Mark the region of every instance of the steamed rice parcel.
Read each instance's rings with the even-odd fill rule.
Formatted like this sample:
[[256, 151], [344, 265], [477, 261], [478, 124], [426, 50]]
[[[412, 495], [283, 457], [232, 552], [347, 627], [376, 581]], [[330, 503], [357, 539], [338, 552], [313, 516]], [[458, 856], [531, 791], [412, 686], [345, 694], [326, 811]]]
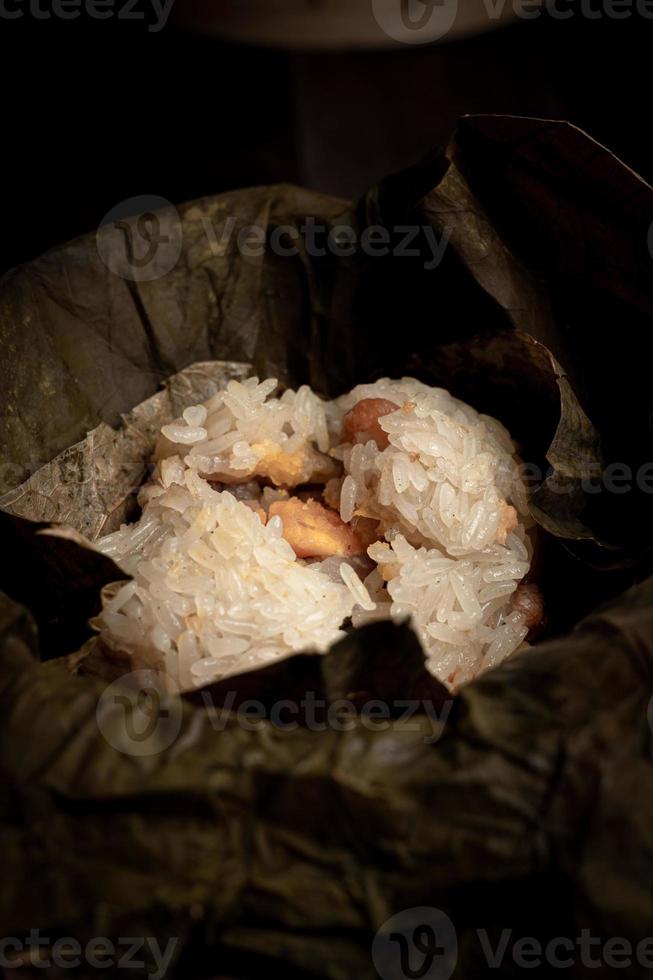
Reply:
[[513, 442], [502, 424], [440, 390], [408, 378], [358, 386], [341, 398], [326, 402], [305, 386], [274, 397], [278, 381], [234, 381], [204, 404], [187, 408], [180, 419], [161, 430], [152, 478], [140, 491], [141, 518], [96, 543], [131, 579], [106, 598], [98, 624], [104, 645], [135, 658], [155, 650], [173, 683], [184, 689], [260, 666], [300, 650], [324, 651], [348, 629], [377, 619], [410, 620], [423, 645], [429, 670], [452, 690], [516, 652], [543, 614], [537, 586], [526, 581], [533, 558], [526, 495]]

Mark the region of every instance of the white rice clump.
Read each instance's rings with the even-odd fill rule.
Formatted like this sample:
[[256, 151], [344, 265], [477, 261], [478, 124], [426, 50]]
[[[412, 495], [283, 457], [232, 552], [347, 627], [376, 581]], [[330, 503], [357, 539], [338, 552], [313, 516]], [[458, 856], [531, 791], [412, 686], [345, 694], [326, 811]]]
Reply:
[[[176, 423], [163, 427], [154, 479], [141, 493], [142, 519], [99, 541], [96, 546], [134, 578], [105, 605], [100, 621], [105, 640], [133, 653], [154, 648], [165, 658], [166, 671], [182, 689], [247, 669], [303, 649], [326, 650], [341, 634], [343, 622], [351, 616], [354, 626], [379, 618], [410, 619], [423, 644], [430, 671], [453, 689], [514, 653], [527, 635], [526, 613], [510, 601], [531, 564], [525, 491], [510, 437], [501, 424], [449, 395], [412, 379], [363, 385], [333, 402], [324, 402], [305, 386], [273, 398], [277, 382], [235, 381], [205, 404], [188, 408]], [[301, 483], [327, 483], [326, 500], [338, 499], [342, 521], [378, 522], [376, 538], [360, 561], [332, 556], [320, 561], [297, 558], [284, 533], [281, 517], [267, 517], [268, 507]], [[378, 421], [390, 444], [380, 451], [375, 442], [341, 444], [342, 418], [358, 401], [372, 398], [393, 401], [399, 408]]]
[[218, 393], [204, 405], [187, 408], [179, 422], [162, 427], [163, 445], [161, 455], [169, 455], [172, 451], [183, 457], [185, 466], [203, 475], [220, 476], [229, 480], [237, 480], [252, 472], [278, 448], [287, 454], [302, 453], [306, 460], [308, 479], [311, 462], [332, 466], [330, 459], [320, 460], [317, 451], [322, 454], [327, 453], [332, 443], [327, 424], [326, 405], [305, 385], [296, 392], [288, 388], [279, 398], [268, 398], [278, 385], [273, 378], [260, 383], [255, 377], [242, 382], [231, 381], [225, 391]]
[[114, 559], [133, 578], [102, 611], [102, 624], [116, 642], [133, 653], [153, 646], [165, 656], [166, 673], [183, 689], [272, 661], [295, 650], [311, 648], [323, 651], [343, 635], [339, 627], [352, 612], [354, 601], [349, 588], [335, 583], [316, 566], [299, 564], [290, 545], [282, 538], [282, 520], [274, 517], [264, 526], [255, 512], [227, 491], [218, 492], [188, 468], [179, 483], [174, 483], [147, 505], [141, 521], [102, 539], [100, 549]]
[[[527, 499], [512, 441], [506, 429], [495, 419], [479, 413], [444, 390], [431, 388], [413, 379], [381, 380], [375, 384], [358, 386], [337, 402], [343, 414], [364, 398], [383, 398], [401, 406], [400, 410], [380, 418], [380, 427], [388, 434], [390, 445], [380, 453], [375, 443], [341, 446], [334, 452], [343, 462], [347, 476], [342, 487], [341, 514], [344, 519], [354, 512], [380, 518], [387, 542], [373, 544], [367, 552], [390, 577], [385, 598], [378, 602], [374, 614], [354, 612], [354, 625], [386, 614], [397, 620], [409, 615], [424, 647], [432, 673], [454, 688], [505, 659], [519, 647], [528, 632], [523, 612], [510, 610], [510, 598], [530, 568], [532, 546], [527, 534]], [[516, 526], [507, 533], [506, 520], [511, 506]]]

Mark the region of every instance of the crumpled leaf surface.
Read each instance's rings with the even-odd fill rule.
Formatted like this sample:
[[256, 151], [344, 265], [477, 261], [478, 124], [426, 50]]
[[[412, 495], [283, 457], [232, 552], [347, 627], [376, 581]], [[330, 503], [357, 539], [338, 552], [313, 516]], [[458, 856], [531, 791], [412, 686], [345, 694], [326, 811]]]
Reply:
[[[462, 118], [450, 153], [512, 254], [546, 287], [550, 312], [557, 326], [559, 346], [545, 341], [567, 372], [578, 401], [600, 436], [602, 463], [629, 467], [633, 474], [650, 472], [651, 419], [650, 352], [650, 319], [653, 309], [651, 285], [653, 188], [608, 150], [570, 123], [503, 116], [475, 116]], [[650, 480], [633, 478], [625, 507], [619, 493], [586, 494], [584, 523], [614, 546], [603, 558], [608, 565], [621, 561], [643, 560], [651, 567]], [[545, 485], [537, 505], [551, 516], [548, 489]]]
[[162, 426], [172, 422], [190, 405], [207, 400], [231, 380], [250, 376], [250, 365], [231, 362], [209, 362], [192, 365], [165, 381], [164, 389], [123, 415], [116, 429], [102, 423], [81, 440], [40, 468], [20, 486], [0, 497], [0, 511], [29, 520], [64, 524], [76, 530], [90, 541], [116, 530], [134, 515], [136, 493], [146, 478], [148, 466]]
[[498, 306], [513, 329], [511, 338], [513, 348], [525, 347], [523, 362], [532, 364], [529, 355], [535, 344], [543, 348], [538, 367], [552, 376], [558, 386], [560, 420], [545, 457], [553, 469], [535, 495], [534, 515], [547, 530], [564, 538], [595, 538], [592, 529], [582, 522], [582, 514], [585, 504], [582, 482], [601, 473], [601, 456], [599, 436], [580, 404], [565, 370], [555, 357], [564, 357], [564, 342], [554, 316], [547, 287], [513, 253], [458, 167], [459, 144], [454, 140], [447, 152], [449, 166], [442, 180], [420, 203], [419, 208], [441, 233], [446, 232], [450, 245], [482, 289]]
[[[123, 572], [108, 558], [90, 549], [87, 545], [133, 518], [137, 511], [136, 494], [145, 479], [161, 427], [179, 416], [185, 407], [208, 399], [232, 379], [249, 376], [251, 366], [234, 362], [210, 362], [191, 365], [165, 381], [163, 389], [123, 416], [115, 429], [102, 422], [83, 439], [40, 468], [20, 486], [0, 497], [0, 522], [7, 547], [17, 556], [0, 574], [0, 581], [13, 597], [30, 606], [39, 627], [42, 657], [48, 658], [71, 653], [90, 636], [89, 620], [101, 610], [100, 591], [103, 586], [126, 578]], [[50, 522], [56, 526], [48, 532]]]
[[[29, 648], [35, 641], [24, 613], [4, 602], [0, 707], [4, 720], [0, 759], [7, 789], [1, 810], [7, 838], [0, 916], [7, 934], [20, 935], [28, 923], [53, 928], [53, 916], [76, 936], [123, 935], [126, 924], [138, 923], [163, 945], [180, 935], [179, 976], [222, 969], [240, 977], [287, 965], [290, 974], [340, 978], [376, 976], [370, 953], [374, 933], [392, 913], [424, 903], [446, 910], [457, 930], [460, 968], [466, 976], [482, 975], [483, 959], [476, 928], [487, 929], [495, 946], [504, 927], [529, 936], [618, 935], [636, 942], [648, 933], [651, 914], [650, 880], [653, 856], [645, 829], [653, 819], [650, 802], [651, 736], [646, 710], [652, 693], [650, 648], [653, 590], [649, 582], [588, 621], [570, 637], [531, 650], [465, 689], [447, 715], [442, 732], [425, 711], [375, 727], [354, 716], [343, 730], [282, 729], [267, 721], [240, 725], [235, 709], [219, 713], [226, 691], [216, 691], [208, 709], [195, 697], [181, 703], [178, 735], [172, 746], [151, 756], [127, 756], [107, 742], [95, 722], [100, 685], [80, 677], [43, 672]], [[365, 697], [429, 699], [441, 717], [441, 694], [426, 674], [415, 638], [408, 628], [381, 624], [353, 634], [325, 657], [300, 658], [233, 681], [232, 690], [261, 701], [313, 692], [330, 703], [357, 690], [364, 677]], [[42, 827], [38, 849], [27, 846], [38, 825]], [[521, 975], [509, 959], [500, 975]]]
[[155, 393], [162, 382], [191, 363], [212, 360], [252, 363], [261, 376], [292, 380], [307, 373], [314, 388], [323, 389], [328, 360], [334, 378], [341, 375], [341, 357], [329, 357], [329, 345], [340, 343], [323, 329], [347, 313], [344, 334], [353, 319], [344, 302], [338, 310], [338, 264], [333, 257], [321, 264], [319, 278], [311, 275], [305, 254], [291, 260], [266, 253], [265, 258], [240, 256], [237, 235], [250, 226], [302, 225], [307, 214], [328, 225], [348, 207], [344, 202], [284, 185], [205, 198], [179, 209], [183, 232], [183, 250], [179, 262], [168, 275], [151, 282], [133, 282], [116, 276], [101, 262], [94, 235], [86, 235], [5, 276], [0, 291], [0, 342], [7, 354], [5, 383], [0, 392], [0, 416], [3, 451], [8, 463], [1, 474], [0, 490], [11, 490], [60, 452], [83, 439], [101, 421], [114, 427], [124, 414]]
[[[283, 970], [284, 976], [375, 977], [370, 945], [376, 929], [393, 913], [422, 904], [444, 909], [458, 930], [458, 976], [480, 977], [488, 972], [476, 929], [488, 929], [495, 947], [504, 928], [519, 936], [623, 936], [636, 943], [649, 934], [651, 918], [651, 655], [653, 579], [615, 596], [651, 571], [651, 528], [644, 495], [586, 495], [581, 481], [608, 459], [639, 463], [648, 455], [650, 396], [644, 340], [653, 306], [645, 224], [653, 191], [603, 148], [567, 124], [501, 117], [464, 118], [448, 151], [374, 188], [356, 207], [286, 186], [226, 194], [181, 208], [183, 250], [175, 269], [160, 281], [131, 283], [110, 274], [88, 235], [5, 277], [0, 287], [0, 338], [8, 353], [7, 382], [0, 394], [0, 427], [6, 463], [0, 489], [8, 493], [103, 423], [112, 427], [188, 364], [218, 360], [251, 364], [257, 373], [333, 395], [380, 374], [414, 373], [501, 418], [518, 438], [524, 460], [554, 468], [532, 506], [546, 530], [541, 579], [549, 609], [557, 613], [553, 637], [467, 687], [452, 705], [429, 677], [409, 627], [380, 624], [353, 633], [323, 659], [305, 654], [167, 704], [181, 728], [172, 743], [147, 756], [122, 751], [130, 708], [115, 702], [110, 741], [96, 722], [103, 683], [39, 662], [33, 626], [25, 611], [6, 598], [0, 606], [1, 807], [6, 862], [0, 885], [1, 934], [22, 935], [35, 925], [52, 934], [179, 937], [177, 976], [250, 976]], [[301, 229], [307, 215], [326, 226], [383, 224], [395, 247], [416, 224], [416, 254], [312, 256], [301, 241], [296, 257], [240, 255], [235, 235], [250, 224]], [[251, 731], [236, 709], [254, 698], [268, 709], [287, 696], [299, 703], [312, 692], [328, 704], [346, 697], [356, 709], [350, 730], [311, 730], [303, 708], [290, 730], [265, 721]], [[374, 697], [393, 708], [384, 730], [368, 726], [364, 705]], [[396, 698], [420, 702], [413, 719], [398, 717]], [[433, 231], [449, 236], [440, 263], [433, 264]], [[510, 957], [501, 964], [501, 977], [522, 975]], [[59, 652], [75, 650], [69, 630]], [[8, 564], [1, 586], [13, 595]], [[216, 247], [231, 218], [232, 236]]]

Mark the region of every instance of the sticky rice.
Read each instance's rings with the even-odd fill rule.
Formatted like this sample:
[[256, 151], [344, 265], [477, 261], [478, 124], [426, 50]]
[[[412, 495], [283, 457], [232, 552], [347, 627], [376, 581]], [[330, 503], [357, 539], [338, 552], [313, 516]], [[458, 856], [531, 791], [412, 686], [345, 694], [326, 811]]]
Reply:
[[140, 491], [141, 519], [100, 540], [96, 546], [132, 578], [106, 600], [98, 623], [104, 642], [135, 656], [155, 649], [174, 683], [185, 689], [265, 664], [299, 650], [325, 651], [348, 629], [378, 619], [410, 620], [423, 645], [430, 671], [453, 690], [519, 649], [538, 614], [539, 598], [522, 583], [529, 571], [532, 555], [526, 494], [511, 436], [497, 420], [481, 414], [444, 391], [408, 378], [361, 385], [339, 399], [325, 402], [305, 386], [274, 397], [277, 381], [252, 379], [230, 384], [204, 404], [187, 408], [180, 419], [162, 428], [152, 478]]

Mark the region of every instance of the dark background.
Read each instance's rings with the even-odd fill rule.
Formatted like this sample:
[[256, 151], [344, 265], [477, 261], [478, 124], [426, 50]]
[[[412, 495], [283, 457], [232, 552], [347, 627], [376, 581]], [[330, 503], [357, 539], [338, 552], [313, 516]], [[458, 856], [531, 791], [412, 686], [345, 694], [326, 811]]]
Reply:
[[653, 22], [634, 15], [622, 20], [553, 19], [544, 16], [470, 39], [394, 50], [312, 53], [253, 49], [188, 32], [171, 21], [160, 33], [149, 33], [145, 23], [89, 20], [0, 20], [0, 69], [3, 85], [3, 233], [0, 239], [0, 271], [34, 257], [51, 246], [96, 227], [103, 215], [118, 202], [133, 195], [158, 194], [176, 203], [227, 189], [261, 183], [291, 181], [346, 197], [356, 197], [378, 178], [411, 163], [447, 138], [461, 113], [485, 111], [565, 118], [590, 131], [648, 179], [653, 178], [653, 147], [650, 137]]

